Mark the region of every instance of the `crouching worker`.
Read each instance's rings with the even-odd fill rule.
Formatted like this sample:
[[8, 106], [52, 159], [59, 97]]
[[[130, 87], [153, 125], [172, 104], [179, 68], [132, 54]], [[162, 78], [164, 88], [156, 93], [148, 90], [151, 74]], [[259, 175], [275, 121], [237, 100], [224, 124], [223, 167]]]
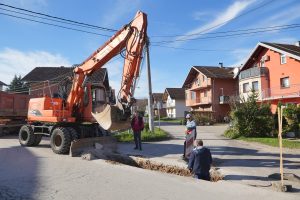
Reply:
[[212, 163], [212, 158], [211, 153], [209, 149], [205, 147], [203, 147], [203, 141], [199, 139], [195, 141], [195, 147], [190, 156], [188, 167], [188, 169], [192, 172], [193, 172], [195, 178], [209, 181], [210, 179], [210, 175], [209, 171]]

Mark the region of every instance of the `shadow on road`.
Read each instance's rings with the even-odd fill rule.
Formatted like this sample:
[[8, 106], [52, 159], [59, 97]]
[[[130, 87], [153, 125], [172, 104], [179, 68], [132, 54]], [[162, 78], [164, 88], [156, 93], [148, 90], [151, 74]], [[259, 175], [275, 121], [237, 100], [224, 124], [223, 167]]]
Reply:
[[[217, 155], [224, 155], [243, 156], [254, 156], [258, 157], [263, 156], [267, 156], [279, 158], [279, 153], [275, 153], [271, 152], [270, 153], [260, 152], [258, 150], [254, 149], [243, 148], [226, 146], [212, 146], [208, 147], [211, 149], [212, 154]], [[285, 158], [299, 158], [299, 165], [300, 163], [300, 155], [298, 154], [287, 154], [287, 153], [282, 156]]]
[[9, 148], [1, 148], [0, 151], [0, 199], [19, 199], [26, 200], [33, 199], [36, 197], [38, 181], [37, 175], [38, 171], [38, 166], [39, 164], [36, 156], [31, 153], [27, 148], [19, 146], [13, 146]]

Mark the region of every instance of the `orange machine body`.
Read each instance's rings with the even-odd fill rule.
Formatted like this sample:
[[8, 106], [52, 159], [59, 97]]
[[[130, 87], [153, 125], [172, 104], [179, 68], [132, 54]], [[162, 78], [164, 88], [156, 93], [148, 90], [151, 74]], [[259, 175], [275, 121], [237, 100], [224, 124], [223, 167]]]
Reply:
[[102, 46], [98, 49], [80, 65], [74, 69], [74, 76], [72, 86], [67, 99], [47, 97], [37, 98], [31, 99], [29, 103], [28, 118], [29, 122], [44, 122], [48, 123], [65, 122], [95, 122], [91, 114], [94, 111], [99, 112], [103, 109], [97, 100], [93, 99], [93, 91], [97, 90], [97, 88], [92, 88], [90, 84], [87, 83], [89, 76], [98, 69], [102, 67], [112, 58], [120, 53], [125, 49], [124, 58], [123, 74], [121, 84], [121, 89], [117, 98], [117, 99], [124, 109], [128, 110], [132, 103], [135, 86], [135, 82], [139, 75], [143, 49], [146, 43], [147, 37], [146, 33], [147, 29], [147, 15], [139, 11], [133, 20], [114, 35]]

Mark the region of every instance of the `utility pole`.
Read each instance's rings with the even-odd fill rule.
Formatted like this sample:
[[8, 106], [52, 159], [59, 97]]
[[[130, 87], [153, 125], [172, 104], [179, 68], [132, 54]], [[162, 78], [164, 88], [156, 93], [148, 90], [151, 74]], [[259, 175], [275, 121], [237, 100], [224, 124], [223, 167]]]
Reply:
[[147, 64], [147, 68], [148, 86], [148, 93], [149, 91], [148, 100], [148, 113], [149, 125], [149, 129], [152, 133], [154, 130], [153, 114], [152, 97], [152, 88], [151, 77], [150, 64], [149, 47], [149, 38], [147, 38], [146, 43], [146, 48]]

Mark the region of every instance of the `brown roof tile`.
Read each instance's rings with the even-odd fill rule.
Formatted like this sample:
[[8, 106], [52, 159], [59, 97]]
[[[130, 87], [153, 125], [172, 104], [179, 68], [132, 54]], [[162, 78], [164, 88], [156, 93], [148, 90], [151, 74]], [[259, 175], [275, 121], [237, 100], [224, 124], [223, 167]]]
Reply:
[[[36, 67], [30, 72], [25, 76], [21, 79], [24, 81], [29, 82], [39, 82], [49, 80], [54, 82], [58, 82], [64, 79], [65, 77], [74, 75], [73, 74], [73, 67]], [[100, 68], [94, 73], [92, 75], [89, 79], [90, 82], [95, 82], [104, 81], [106, 76], [107, 72], [106, 68]]]
[[262, 43], [270, 46], [281, 50], [287, 52], [291, 54], [293, 54], [300, 57], [300, 47], [295, 45], [287, 44], [272, 43], [264, 42], [260, 42]]
[[166, 88], [165, 90], [165, 94], [168, 93], [172, 99], [185, 99], [185, 89], [183, 88]]
[[233, 78], [234, 74], [233, 73], [233, 68], [226, 67], [208, 66], [194, 66], [194, 68], [195, 68], [206, 76], [206, 77], [211, 78]]
[[184, 80], [183, 88], [189, 87], [188, 86], [189, 84], [194, 81], [195, 78], [199, 73], [200, 72], [206, 76], [206, 77], [211, 78], [230, 79], [232, 79], [234, 75], [233, 70], [234, 68], [225, 67], [213, 66], [195, 66], [193, 67], [192, 67], [186, 78], [185, 82]]
[[163, 93], [153, 93], [152, 96], [153, 96], [153, 100], [160, 101], [163, 99]]
[[7, 84], [3, 83], [5, 82], [0, 81], [0, 85], [7, 86]]

